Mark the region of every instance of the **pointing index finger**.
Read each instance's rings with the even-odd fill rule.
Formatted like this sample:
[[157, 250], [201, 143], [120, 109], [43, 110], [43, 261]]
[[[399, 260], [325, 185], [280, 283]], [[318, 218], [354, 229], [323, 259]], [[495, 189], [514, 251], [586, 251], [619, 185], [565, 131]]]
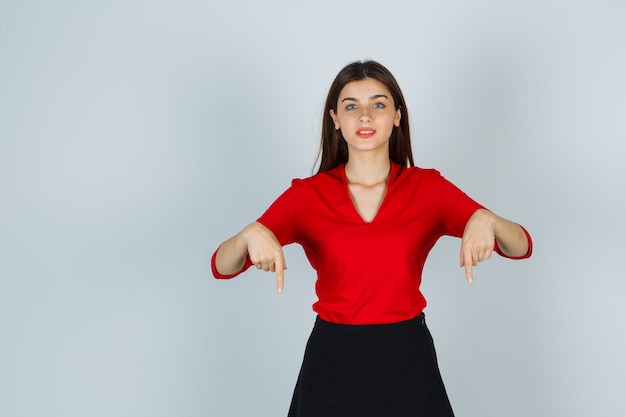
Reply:
[[282, 292], [284, 288], [284, 269], [286, 269], [286, 266], [284, 260], [282, 258], [276, 262], [276, 270], [275, 270], [277, 281], [277, 289], [278, 293], [282, 293]]
[[463, 264], [465, 268], [466, 276], [468, 283], [471, 284], [473, 283], [473, 270], [472, 272], [473, 261], [471, 251], [470, 252], [469, 250], [464, 252], [463, 257]]
[[473, 283], [473, 279], [472, 264], [467, 262], [465, 264], [466, 276], [468, 283], [471, 284]]

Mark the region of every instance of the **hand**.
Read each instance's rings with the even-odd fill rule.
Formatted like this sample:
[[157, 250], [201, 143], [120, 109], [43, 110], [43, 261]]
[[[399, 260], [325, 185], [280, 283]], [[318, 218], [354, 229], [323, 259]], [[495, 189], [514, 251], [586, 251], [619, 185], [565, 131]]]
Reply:
[[467, 223], [464, 232], [461, 243], [460, 258], [460, 266], [465, 267], [466, 275], [469, 284], [472, 284], [473, 278], [472, 267], [485, 260], [490, 258], [494, 249], [495, 239], [495, 228], [497, 219], [496, 215], [484, 209], [480, 209], [474, 213]]
[[260, 223], [256, 222], [247, 226], [241, 231], [242, 237], [247, 246], [248, 253], [251, 261], [257, 268], [267, 271], [275, 272], [277, 280], [277, 289], [280, 294], [283, 290], [284, 286], [284, 270], [287, 269], [282, 248], [272, 231]]

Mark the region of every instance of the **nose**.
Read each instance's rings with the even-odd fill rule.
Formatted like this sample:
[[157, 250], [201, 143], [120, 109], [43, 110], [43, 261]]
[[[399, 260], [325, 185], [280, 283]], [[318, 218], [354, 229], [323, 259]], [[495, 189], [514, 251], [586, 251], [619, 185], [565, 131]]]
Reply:
[[371, 117], [370, 110], [368, 106], [364, 106], [361, 111], [359, 118], [359, 121], [362, 122], [369, 122], [371, 121]]

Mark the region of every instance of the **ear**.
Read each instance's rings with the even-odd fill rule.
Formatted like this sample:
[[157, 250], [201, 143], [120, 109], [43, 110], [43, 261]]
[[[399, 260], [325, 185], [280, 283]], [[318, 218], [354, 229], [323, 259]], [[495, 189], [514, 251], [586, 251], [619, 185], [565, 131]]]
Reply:
[[396, 114], [394, 120], [394, 124], [397, 128], [398, 127], [400, 126], [401, 114], [401, 110], [399, 107], [396, 111]]
[[338, 119], [333, 109], [330, 109], [329, 111], [329, 115], [330, 115], [334, 123], [335, 130], [339, 130], [340, 129], [340, 125], [339, 124]]

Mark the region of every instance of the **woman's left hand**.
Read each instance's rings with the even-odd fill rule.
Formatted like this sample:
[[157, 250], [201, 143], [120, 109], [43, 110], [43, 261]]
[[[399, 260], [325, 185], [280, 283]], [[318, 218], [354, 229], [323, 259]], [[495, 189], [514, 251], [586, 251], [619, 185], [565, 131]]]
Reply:
[[473, 278], [472, 267], [485, 260], [490, 258], [493, 252], [495, 241], [495, 230], [498, 217], [494, 214], [484, 209], [479, 209], [470, 218], [466, 225], [461, 243], [460, 258], [460, 266], [465, 267], [466, 275], [469, 284], [473, 283]]

